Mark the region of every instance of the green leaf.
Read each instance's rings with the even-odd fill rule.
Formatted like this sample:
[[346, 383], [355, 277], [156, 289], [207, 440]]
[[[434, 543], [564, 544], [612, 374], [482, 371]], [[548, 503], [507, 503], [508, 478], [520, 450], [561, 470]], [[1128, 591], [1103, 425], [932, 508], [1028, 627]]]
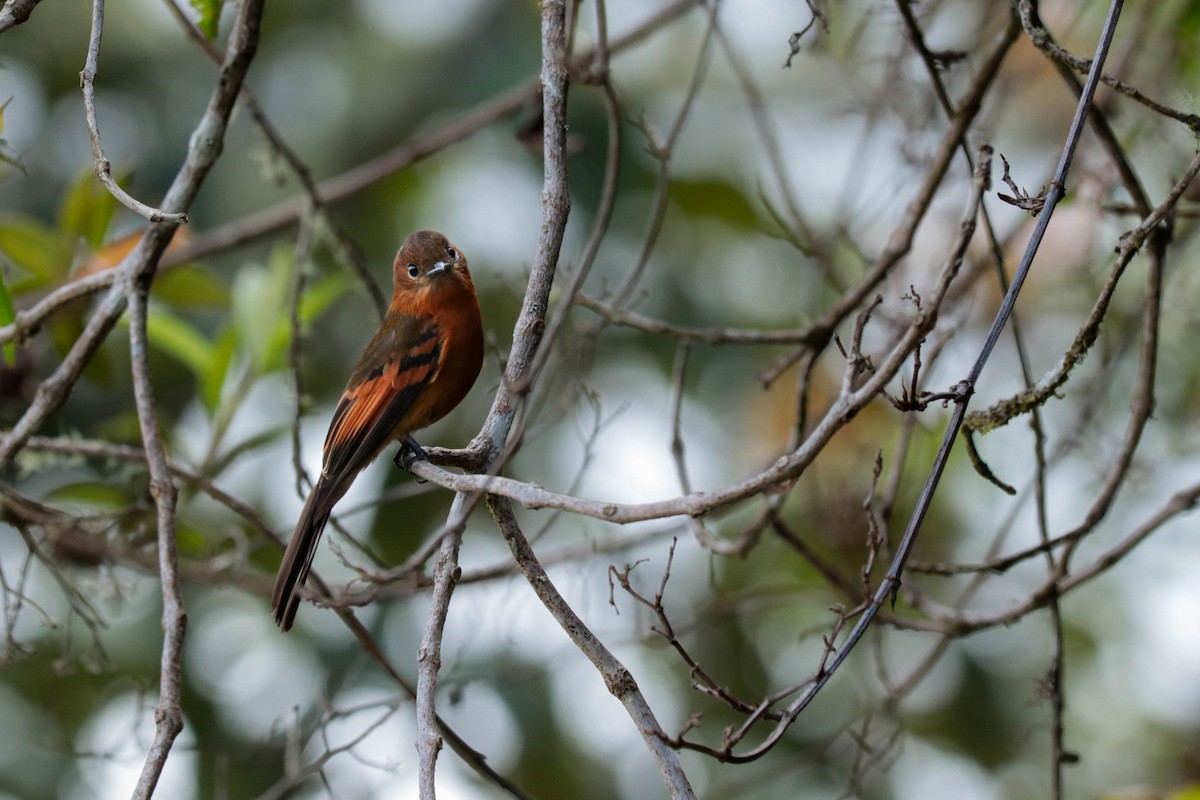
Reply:
[[151, 292], [155, 299], [180, 308], [193, 309], [207, 308], [224, 309], [228, 308], [230, 301], [230, 290], [223, 281], [210, 271], [198, 265], [188, 264], [162, 271], [156, 276]]
[[304, 324], [309, 324], [322, 314], [335, 301], [347, 290], [351, 282], [348, 276], [343, 273], [335, 273], [324, 278], [313, 285], [302, 297], [298, 311], [300, 321]]
[[95, 507], [112, 509], [121, 508], [128, 505], [131, 501], [126, 484], [94, 481], [84, 481], [61, 485], [50, 490], [46, 496], [47, 500], [53, 501], [77, 503]]
[[219, 475], [223, 473], [225, 469], [243, 455], [265, 446], [272, 444], [289, 431], [291, 425], [279, 425], [267, 429], [240, 442], [228, 451], [222, 454], [218, 460], [211, 468], [213, 474]]
[[[0, 270], [0, 325], [6, 325], [12, 323], [15, 318], [14, 305], [2, 270]], [[3, 356], [5, 364], [12, 365], [15, 361], [15, 345], [11, 341], [3, 346]]]
[[0, 162], [9, 164], [15, 167], [24, 174], [28, 173], [21, 159], [19, 152], [8, 143], [7, 140], [0, 138]]
[[[25, 175], [26, 169], [20, 159], [19, 154], [6, 140], [0, 137], [0, 162], [8, 163], [16, 167]], [[5, 111], [13, 98], [10, 96], [0, 104], [0, 133], [3, 129]]]
[[22, 280], [14, 280], [9, 287], [14, 294], [55, 283], [65, 277], [72, 261], [74, 246], [60, 231], [35, 218], [23, 216], [11, 216], [0, 219], [0, 248], [15, 265], [33, 277]]
[[176, 526], [176, 545], [180, 555], [191, 558], [200, 559], [211, 557], [213, 547], [205, 530], [179, 521]]
[[232, 327], [225, 327], [212, 345], [211, 357], [200, 382], [200, 392], [201, 398], [211, 415], [220, 405], [222, 391], [237, 344], [237, 331]]
[[203, 335], [185, 321], [159, 308], [151, 308], [147, 316], [147, 336], [150, 343], [159, 349], [175, 358], [189, 368], [198, 379], [202, 381], [207, 373], [213, 358], [213, 348]]
[[234, 282], [233, 305], [233, 317], [240, 341], [249, 355], [256, 374], [263, 374], [271, 368], [272, 354], [278, 350], [275, 340], [279, 321], [287, 319], [287, 304], [292, 258], [291, 248], [284, 246], [274, 248], [265, 267], [248, 267], [240, 270]]
[[92, 250], [100, 249], [118, 205], [117, 201], [91, 170], [80, 175], [67, 191], [58, 213], [58, 226], [64, 233], [83, 239]]
[[716, 218], [735, 228], [761, 228], [760, 217], [752, 202], [740, 188], [724, 181], [712, 179], [690, 180], [674, 180], [671, 185], [670, 197], [688, 216]]
[[[350, 284], [349, 277], [339, 273], [327, 277], [316, 283], [301, 299], [298, 314], [301, 325], [308, 325], [333, 304], [346, 290]], [[286, 310], [283, 318], [278, 319], [264, 354], [264, 368], [270, 370], [284, 368], [287, 349], [291, 340], [291, 325]]]
[[[143, 444], [141, 429], [137, 415], [130, 402], [130, 408], [123, 412], [119, 412], [98, 422], [94, 429], [94, 435], [98, 438], [117, 443], [121, 443], [141, 448]], [[101, 350], [100, 355], [105, 351]]]
[[[265, 267], [242, 269], [236, 278], [233, 293], [233, 316], [240, 341], [249, 355], [256, 374], [262, 374], [285, 367], [286, 355], [291, 336], [289, 302], [294, 264], [292, 248], [280, 245], [273, 250]], [[350, 280], [344, 274], [334, 274], [318, 281], [302, 296], [298, 312], [301, 324], [308, 324], [319, 316], [343, 294], [350, 285]]]
[[211, 40], [216, 38], [223, 4], [223, 0], [190, 0], [191, 7], [199, 13], [198, 27], [207, 38]]

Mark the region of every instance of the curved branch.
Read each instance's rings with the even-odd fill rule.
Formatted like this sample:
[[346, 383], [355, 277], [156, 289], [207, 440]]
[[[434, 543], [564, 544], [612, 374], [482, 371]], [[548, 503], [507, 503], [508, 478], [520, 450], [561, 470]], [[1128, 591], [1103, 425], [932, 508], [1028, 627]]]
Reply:
[[118, 185], [112, 175], [111, 166], [103, 151], [100, 135], [96, 110], [94, 81], [97, 71], [99, 53], [104, 17], [104, 0], [93, 0], [93, 6], [90, 37], [84, 68], [80, 74], [87, 127], [97, 176], [110, 193], [123, 205], [153, 223], [165, 221], [181, 224], [189, 222], [185, 212], [170, 213], [150, 206], [134, 198]]

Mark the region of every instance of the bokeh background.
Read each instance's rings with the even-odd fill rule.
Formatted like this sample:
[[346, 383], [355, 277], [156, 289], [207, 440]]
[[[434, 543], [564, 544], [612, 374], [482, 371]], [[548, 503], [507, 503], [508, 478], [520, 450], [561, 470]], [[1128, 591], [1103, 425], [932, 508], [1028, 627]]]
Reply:
[[[621, 132], [617, 203], [584, 292], [609, 299], [645, 252], [645, 273], [621, 302], [637, 314], [683, 326], [771, 331], [798, 328], [820, 315], [888, 243], [948, 126], [894, 2], [828, 3], [787, 70], [788, 38], [812, 20], [805, 3], [724, 0], [713, 37], [704, 5], [606, 0], [607, 31], [613, 41], [669, 7], [680, 9], [610, 58]], [[303, 195], [296, 177], [243, 107], [154, 288], [150, 329], [160, 422], [173, 458], [245, 504], [274, 532], [286, 537], [300, 508], [291, 427], [300, 406], [299, 461], [314, 472], [332, 405], [379, 316], [352, 264], [356, 250], [384, 291], [397, 244], [416, 228], [442, 229], [469, 257], [491, 345], [482, 378], [459, 410], [420, 437], [422, 443], [463, 447], [479, 429], [497, 385], [541, 225], [539, 103], [532, 94], [507, 114], [332, 203], [330, 220], [310, 213], [223, 246], [217, 236]], [[70, 441], [139, 446], [125, 329], [117, 327], [43, 434], [65, 445], [27, 448], [3, 470], [8, 490], [66, 513], [52, 525], [0, 527], [4, 643], [0, 668], [0, 797], [77, 799], [128, 796], [152, 737], [161, 637], [153, 516], [143, 463], [71, 452]], [[677, 519], [619, 527], [571, 514], [522, 511], [526, 531], [571, 605], [630, 668], [668, 732], [701, 715], [692, 736], [713, 744], [744, 716], [693, 690], [687, 667], [653, 630], [654, 616], [609, 582], [610, 563], [653, 594], [677, 538], [663, 605], [686, 647], [723, 686], [752, 702], [811, 674], [836, 617], [830, 606], [852, 606], [868, 551], [865, 508], [878, 452], [896, 483], [886, 531], [894, 544], [937, 446], [948, 411], [901, 412], [881, 398], [845, 427], [788, 493], [779, 513], [805, 550], [768, 529], [740, 556], [714, 555]], [[1020, 605], [1046, 578], [1038, 558], [1005, 573], [908, 575], [894, 616], [913, 625], [881, 624], [772, 753], [743, 766], [683, 753], [697, 795], [712, 798], [1021, 798], [1050, 796], [1055, 629], [1044, 606], [941, 643], [955, 621]], [[276, 632], [266, 598], [280, 552], [255, 525], [182, 480], [178, 536], [186, 583], [185, 729], [168, 763], [159, 797], [416, 797], [413, 707], [328, 609], [303, 606], [295, 632]], [[478, 108], [536, 80], [540, 56], [537, 4], [528, 0], [292, 0], [267, 4], [262, 41], [247, 82], [266, 116], [318, 181], [342, 176], [409, 142], [430, 142]], [[1200, 554], [1194, 519], [1179, 512], [1131, 552], [1062, 599], [1065, 745], [1080, 761], [1066, 769], [1066, 797], [1195, 797], [1200, 790]], [[533, 798], [636, 798], [667, 796], [631, 721], [521, 579], [484, 509], [473, 516], [461, 554], [464, 576], [447, 620], [440, 710], [448, 723]], [[17, 309], [79, 275], [109, 267], [143, 222], [115, 204], [94, 178], [79, 86], [89, 27], [89, 4], [44, 0], [26, 23], [1, 34], [0, 260]], [[505, 474], [584, 497], [631, 503], [681, 494], [671, 448], [677, 338], [616, 324], [576, 304], [535, 391], [524, 442]], [[153, 205], [174, 176], [217, 70], [160, 0], [108, 3], [97, 86], [99, 125], [113, 169], [130, 193]], [[1195, 204], [1185, 196], [1169, 252], [1156, 357], [1155, 410], [1116, 502], [1074, 554], [1072, 567], [1087, 567], [1198, 479]], [[1053, 536], [1079, 525], [1119, 449], [1137, 379], [1148, 265], [1130, 265], [1093, 352], [1045, 409], [1048, 526]], [[789, 347], [697, 344], [688, 349], [679, 423], [692, 485], [712, 489], [757, 473], [788, 449], [797, 424], [797, 368], [762, 381]], [[1056, 366], [1108, 275], [1120, 234], [1137, 224], [1109, 159], [1089, 133], [1019, 308], [1035, 379]], [[1033, 436], [1026, 417], [977, 441], [991, 469], [1020, 492], [1011, 498], [980, 477], [957, 452], [913, 557], [923, 562], [976, 563], [1038, 542]], [[394, 468], [386, 458], [365, 472], [342, 503], [315, 563], [336, 587], [364, 588], [361, 570], [401, 563], [444, 523], [452, 495]], [[1010, 51], [969, 135], [1006, 156], [1016, 182], [1033, 193], [1050, 179], [1076, 100], [1045, 57], [1023, 36]], [[1200, 3], [1171, 0], [1126, 8], [1108, 70], [1167, 105], [1194, 112]], [[893, 338], [949, 251], [968, 195], [969, 171], [956, 157], [907, 256], [877, 289], [883, 301], [863, 343], [869, 353]], [[597, 213], [610, 139], [601, 90], [576, 79], [569, 100], [571, 214], [559, 278], [572, 276]], [[1153, 203], [1160, 201], [1196, 151], [1194, 132], [1103, 88], [1098, 99]], [[942, 77], [957, 98], [1009, 22], [1009, 3], [927, 0], [912, 6], [933, 50], [950, 54]], [[1001, 294], [992, 271], [975, 268], [928, 343], [923, 387], [943, 390], [966, 374]], [[0, 380], [0, 423], [12, 425], [89, 317], [91, 299], [69, 303], [7, 358]], [[429, 602], [416, 579], [392, 583], [356, 613], [410, 680]], [[1041, 2], [1041, 15], [1069, 51], [1090, 55], [1103, 18], [1103, 3]], [[1006, 335], [980, 383], [976, 409], [1023, 389], [1016, 349]], [[846, 361], [829, 347], [814, 365], [807, 400], [810, 427], [838, 393]], [[445, 751], [438, 774], [446, 798], [505, 797]], [[1030, 216], [987, 197], [1010, 272], [1028, 235]], [[710, 534], [734, 540], [765, 508], [758, 498], [707, 518]], [[595, 10], [577, 7], [576, 52], [596, 43]], [[300, 273], [302, 338], [292, 350], [291, 302]], [[669, 162], [655, 155], [687, 108]], [[665, 216], [654, 222], [658, 190], [666, 190]], [[968, 259], [987, 260], [981, 233]]]

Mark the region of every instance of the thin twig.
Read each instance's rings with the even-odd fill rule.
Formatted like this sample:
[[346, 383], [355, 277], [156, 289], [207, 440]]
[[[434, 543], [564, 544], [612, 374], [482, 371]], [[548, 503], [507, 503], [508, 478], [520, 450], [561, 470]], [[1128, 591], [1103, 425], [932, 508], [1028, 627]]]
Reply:
[[294, 402], [290, 428], [291, 434], [291, 457], [297, 496], [303, 500], [312, 482], [302, 462], [301, 422], [304, 410], [304, 390], [300, 364], [300, 357], [304, 333], [300, 315], [300, 307], [305, 289], [311, 251], [311, 223], [302, 220], [294, 249], [293, 272], [289, 295], [289, 323], [290, 333], [287, 352], [288, 370]]
[[671, 185], [670, 174], [671, 161], [705, 78], [711, 61], [714, 32], [717, 26], [717, 14], [719, 3], [714, 0], [708, 4], [707, 22], [699, 54], [680, 108], [665, 139], [660, 141], [655, 133], [643, 126], [650, 152], [660, 162], [646, 233], [639, 255], [614, 293], [612, 303], [619, 307], [625, 304], [638, 284], [661, 233], [667, 208], [668, 193]]
[[185, 212], [170, 213], [147, 205], [135, 199], [121, 188], [113, 177], [110, 163], [104, 154], [99, 129], [96, 109], [94, 81], [96, 76], [104, 18], [104, 0], [93, 0], [91, 30], [84, 68], [80, 74], [81, 85], [84, 101], [86, 122], [97, 176], [113, 196], [123, 205], [152, 222], [168, 221], [178, 224], [185, 224], [189, 221]]

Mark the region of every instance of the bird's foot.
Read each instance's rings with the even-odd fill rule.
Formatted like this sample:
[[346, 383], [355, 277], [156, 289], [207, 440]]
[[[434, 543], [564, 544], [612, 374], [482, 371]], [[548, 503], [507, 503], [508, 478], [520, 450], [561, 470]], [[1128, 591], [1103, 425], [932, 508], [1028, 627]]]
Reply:
[[[411, 465], [418, 461], [428, 461], [427, 454], [410, 434], [401, 441], [400, 447], [393, 460], [395, 465], [411, 473]], [[426, 483], [426, 480], [414, 474], [414, 480], [419, 483]]]

